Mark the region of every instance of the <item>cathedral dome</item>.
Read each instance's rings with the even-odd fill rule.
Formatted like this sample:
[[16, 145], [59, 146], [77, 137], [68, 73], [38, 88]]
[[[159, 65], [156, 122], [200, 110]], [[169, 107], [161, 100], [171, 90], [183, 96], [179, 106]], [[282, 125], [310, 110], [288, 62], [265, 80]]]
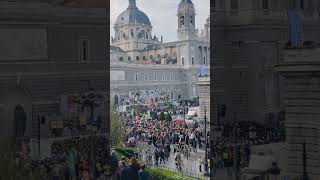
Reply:
[[150, 21], [147, 15], [143, 12], [138, 9], [136, 5], [136, 1], [134, 0], [129, 0], [129, 6], [126, 11], [125, 11], [118, 16], [116, 21], [115, 24], [117, 25], [121, 25], [131, 23], [136, 23], [148, 25], [151, 25]]
[[193, 4], [192, 0], [181, 0], [180, 5], [185, 3], [193, 5]]

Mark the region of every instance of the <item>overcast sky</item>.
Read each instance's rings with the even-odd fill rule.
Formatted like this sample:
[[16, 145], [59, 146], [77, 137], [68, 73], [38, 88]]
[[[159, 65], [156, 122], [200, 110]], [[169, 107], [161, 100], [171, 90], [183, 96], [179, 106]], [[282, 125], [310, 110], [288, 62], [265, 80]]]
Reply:
[[[180, 0], [136, 0], [138, 8], [142, 11], [148, 16], [153, 27], [153, 34], [159, 37], [163, 35], [164, 42], [175, 41], [177, 38], [176, 32], [177, 28], [177, 11]], [[195, 7], [196, 14], [196, 26], [199, 30], [203, 29], [206, 20], [209, 16], [210, 12], [210, 0], [192, 0]], [[111, 9], [110, 13], [111, 17], [110, 21], [111, 25], [110, 27], [111, 35], [114, 36], [113, 26], [115, 22], [117, 17], [121, 12], [125, 11], [128, 6], [128, 0], [110, 0]]]

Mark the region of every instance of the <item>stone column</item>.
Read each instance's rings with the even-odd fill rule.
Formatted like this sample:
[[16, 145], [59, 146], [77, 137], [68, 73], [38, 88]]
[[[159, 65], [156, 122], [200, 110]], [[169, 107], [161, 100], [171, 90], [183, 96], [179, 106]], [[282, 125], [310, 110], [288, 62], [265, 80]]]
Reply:
[[[206, 111], [207, 121], [210, 122], [210, 77], [199, 77], [198, 83], [199, 96], [199, 100], [200, 112], [199, 116], [201, 119], [201, 121], [204, 117], [204, 110], [206, 107]], [[209, 127], [208, 128], [209, 130]]]
[[320, 179], [320, 48], [306, 49], [286, 49], [285, 51], [284, 62], [276, 66], [276, 70], [280, 72], [286, 79], [286, 117], [285, 121], [286, 127], [286, 143], [288, 151], [286, 172], [294, 176], [301, 176], [303, 173], [303, 143], [306, 142], [306, 170], [311, 179]]

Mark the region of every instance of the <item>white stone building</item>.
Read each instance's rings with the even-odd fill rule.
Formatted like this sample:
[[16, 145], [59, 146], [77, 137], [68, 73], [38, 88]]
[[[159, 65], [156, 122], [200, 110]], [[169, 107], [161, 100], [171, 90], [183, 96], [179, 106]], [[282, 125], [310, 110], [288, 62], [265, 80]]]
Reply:
[[139, 10], [135, 0], [129, 0], [129, 5], [127, 9], [117, 17], [114, 27], [115, 33], [111, 40], [111, 47], [110, 51], [111, 63], [111, 100], [115, 105], [123, 103], [119, 100], [128, 96], [128, 91], [147, 90], [159, 90], [163, 91], [172, 99], [176, 100], [191, 99], [198, 96], [198, 92], [196, 83], [198, 74], [199, 65], [204, 64], [209, 68], [210, 46], [210, 22], [208, 17], [204, 30], [199, 33], [195, 26], [196, 16], [196, 12], [192, 0], [181, 0], [177, 9], [177, 21], [178, 25], [177, 34], [177, 41], [171, 42], [163, 42], [162, 38], [156, 37], [152, 31], [153, 27], [150, 20], [146, 14]]

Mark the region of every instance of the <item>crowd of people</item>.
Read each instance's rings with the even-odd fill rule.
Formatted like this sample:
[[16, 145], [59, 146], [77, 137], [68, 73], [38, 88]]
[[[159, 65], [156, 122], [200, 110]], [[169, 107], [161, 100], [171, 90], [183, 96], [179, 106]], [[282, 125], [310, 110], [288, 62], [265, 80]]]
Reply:
[[[209, 133], [205, 134], [203, 130], [199, 127], [189, 127], [185, 124], [174, 123], [174, 121], [162, 120], [155, 118], [147, 120], [143, 119], [143, 116], [149, 111], [150, 114], [158, 114], [154, 117], [159, 117], [161, 113], [166, 112], [171, 114], [174, 116], [181, 116], [188, 113], [188, 108], [179, 106], [169, 105], [168, 106], [148, 107], [143, 107], [137, 108], [138, 114], [139, 115], [138, 120], [133, 119], [130, 112], [125, 112], [121, 114], [122, 119], [124, 120], [127, 131], [124, 142], [126, 146], [133, 146], [138, 147], [140, 154], [145, 154], [144, 160], [148, 165], [157, 166], [164, 164], [168, 161], [170, 155], [173, 151], [176, 167], [180, 172], [182, 169], [184, 159], [188, 160], [191, 152], [197, 152], [197, 149], [203, 149], [206, 144], [209, 148]], [[205, 135], [207, 135], [207, 142], [206, 139]]]
[[[141, 106], [135, 110], [138, 112], [138, 121], [132, 117], [131, 110], [120, 113], [121, 117], [126, 127], [125, 138], [123, 142], [125, 146], [133, 146], [137, 148], [139, 152], [137, 158], [145, 163], [140, 165], [137, 160], [133, 157], [128, 160], [125, 156], [118, 160], [113, 149], [110, 156], [108, 142], [107, 138], [103, 136], [97, 136], [93, 139], [88, 136], [75, 138], [71, 137], [74, 133], [79, 134], [72, 125], [66, 126], [63, 130], [63, 135], [66, 139], [54, 142], [51, 147], [51, 156], [44, 159], [38, 160], [33, 160], [25, 154], [30, 154], [30, 148], [24, 148], [16, 154], [16, 162], [22, 175], [38, 170], [41, 177], [45, 179], [73, 179], [90, 180], [93, 174], [98, 178], [105, 179], [111, 176], [115, 179], [123, 180], [130, 179], [150, 179], [144, 164], [154, 166], [158, 166], [166, 163], [169, 159], [170, 155], [174, 154], [174, 158], [177, 169], [181, 171], [183, 167], [183, 161], [188, 159], [191, 153], [197, 154], [197, 150], [207, 148], [210, 155], [207, 163], [203, 162], [204, 157], [198, 156], [199, 166], [199, 171], [203, 172], [204, 164], [208, 164], [211, 174], [215, 174], [217, 169], [227, 168], [226, 176], [231, 176], [231, 171], [235, 161], [238, 168], [249, 166], [250, 154], [252, 145], [266, 144], [283, 141], [285, 137], [284, 127], [276, 126], [269, 128], [258, 123], [242, 121], [235, 124], [223, 124], [219, 126], [221, 133], [220, 138], [209, 138], [209, 132], [205, 133], [203, 129], [199, 127], [189, 127], [185, 124], [178, 124], [171, 120], [160, 120], [159, 115], [164, 112], [177, 116], [186, 115], [189, 109], [184, 106], [177, 106], [172, 105], [154, 106]], [[148, 120], [143, 118], [148, 113], [152, 115], [152, 118]], [[94, 144], [94, 153], [92, 151], [92, 144]], [[146, 157], [140, 155], [145, 153]], [[235, 144], [237, 151], [234, 150]]]
[[123, 156], [118, 160], [115, 154], [115, 150], [111, 150], [110, 159], [111, 159], [112, 175], [112, 180], [151, 180], [149, 172], [146, 170], [146, 166], [142, 163], [139, 163], [136, 158], [132, 156], [132, 157], [129, 158], [125, 156]]
[[[111, 176], [111, 172], [109, 150], [108, 141], [105, 136], [97, 136], [93, 139], [89, 137], [73, 138], [57, 141], [52, 144], [51, 149], [51, 155], [43, 159], [36, 160], [32, 160], [30, 156], [26, 156], [23, 154], [30, 154], [30, 152], [20, 153], [23, 151], [18, 151], [16, 155], [16, 161], [19, 173], [25, 174], [26, 178], [31, 173], [36, 174], [36, 176], [42, 179], [63, 180], [74, 180], [79, 179], [84, 180], [88, 180], [92, 179], [93, 174], [99, 179], [106, 179]], [[89, 142], [95, 142], [92, 144]], [[93, 148], [93, 151], [90, 150]], [[91, 157], [92, 151], [93, 153]], [[93, 166], [91, 165], [96, 164]]]

